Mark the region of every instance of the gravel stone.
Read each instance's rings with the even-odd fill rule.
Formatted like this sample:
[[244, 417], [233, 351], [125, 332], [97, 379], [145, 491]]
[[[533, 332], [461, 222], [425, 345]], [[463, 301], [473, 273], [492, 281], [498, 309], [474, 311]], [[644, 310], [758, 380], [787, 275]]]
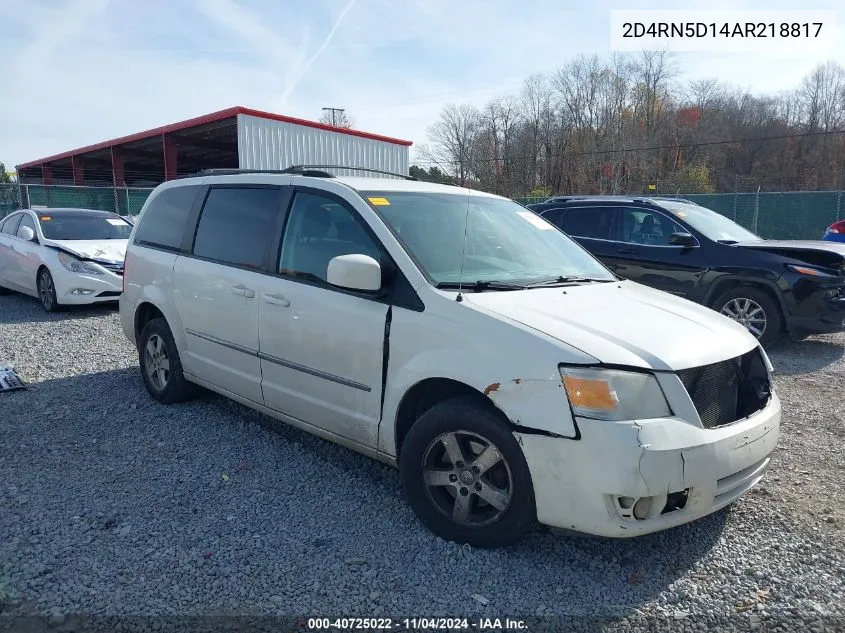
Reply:
[[845, 437], [845, 335], [831, 335], [784, 343], [769, 351], [783, 408], [782, 436], [763, 486], [726, 509], [686, 526], [631, 540], [610, 540], [537, 529], [514, 547], [493, 551], [456, 546], [425, 531], [403, 500], [397, 471], [209, 393], [181, 405], [162, 406], [149, 399], [140, 379], [136, 352], [123, 336], [115, 308], [100, 306], [47, 315], [33, 298], [0, 296], [0, 362], [13, 364], [29, 389], [0, 394], [0, 611], [5, 615], [41, 615], [59, 621], [74, 614], [123, 615], [235, 614], [444, 616], [532, 618], [541, 613], [534, 630], [595, 630], [595, 618], [609, 619], [603, 630], [638, 631], [748, 630], [827, 631], [845, 626], [845, 452], [842, 448]]

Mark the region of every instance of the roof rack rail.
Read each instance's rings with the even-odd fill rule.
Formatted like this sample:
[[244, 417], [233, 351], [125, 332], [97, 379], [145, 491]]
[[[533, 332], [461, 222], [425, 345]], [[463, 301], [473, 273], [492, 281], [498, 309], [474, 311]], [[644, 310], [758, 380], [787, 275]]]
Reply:
[[418, 178], [405, 174], [378, 169], [358, 166], [319, 164], [313, 165], [295, 165], [290, 167], [285, 171], [288, 173], [301, 173], [308, 170], [339, 169], [358, 171], [388, 175], [407, 180], [418, 181]]
[[178, 178], [187, 177], [221, 175], [256, 174], [293, 174], [311, 177], [335, 178], [335, 175], [325, 170], [330, 169], [342, 169], [389, 175], [407, 180], [417, 181], [417, 178], [409, 175], [379, 169], [356, 166], [336, 165], [304, 165], [293, 165], [287, 168], [279, 170], [265, 169], [216, 168], [205, 169], [195, 174], [180, 176]]
[[184, 177], [199, 176], [226, 175], [251, 174], [290, 174], [295, 173], [299, 175], [305, 175], [313, 177], [335, 178], [333, 174], [327, 172], [314, 170], [304, 170], [291, 167], [282, 170], [260, 169], [221, 168], [212, 168], [203, 170], [195, 174], [189, 175]]

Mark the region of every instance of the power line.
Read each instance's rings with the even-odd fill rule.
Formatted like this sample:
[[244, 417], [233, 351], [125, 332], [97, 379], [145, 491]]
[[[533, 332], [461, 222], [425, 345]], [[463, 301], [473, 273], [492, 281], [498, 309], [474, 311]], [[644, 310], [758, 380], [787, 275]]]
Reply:
[[[830, 135], [845, 134], [845, 130], [831, 130], [827, 131], [796, 133], [771, 136], [729, 140], [709, 141], [695, 143], [664, 145], [645, 147], [609, 149], [605, 150], [593, 150], [578, 152], [553, 153], [545, 154], [544, 158], [562, 158], [623, 153], [644, 152], [677, 149], [684, 149], [777, 140], [782, 140]], [[511, 156], [506, 158], [476, 158], [465, 161], [469, 164], [492, 162], [499, 162], [536, 159], [537, 156]], [[460, 164], [462, 160], [447, 160], [439, 161], [426, 159], [414, 161], [414, 164], [437, 164], [441, 163], [454, 164]]]

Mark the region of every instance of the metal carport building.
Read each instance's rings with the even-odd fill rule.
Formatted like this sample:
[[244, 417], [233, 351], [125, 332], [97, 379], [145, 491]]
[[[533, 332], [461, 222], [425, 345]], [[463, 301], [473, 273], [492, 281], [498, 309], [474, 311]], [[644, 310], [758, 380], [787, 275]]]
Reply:
[[210, 168], [279, 169], [298, 164], [351, 165], [408, 174], [410, 141], [344, 128], [238, 106], [172, 124], [17, 165], [18, 179], [23, 188], [24, 206], [47, 202], [46, 206], [60, 206], [80, 196], [94, 202], [72, 206], [90, 206], [128, 213], [137, 212], [137, 204], [130, 204], [130, 193], [142, 190], [144, 199], [151, 188], [166, 180]]

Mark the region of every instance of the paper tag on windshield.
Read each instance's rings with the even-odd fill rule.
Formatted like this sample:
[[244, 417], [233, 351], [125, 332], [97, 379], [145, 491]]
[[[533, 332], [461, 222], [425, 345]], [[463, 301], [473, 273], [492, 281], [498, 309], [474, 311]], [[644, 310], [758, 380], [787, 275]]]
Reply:
[[106, 218], [107, 222], [113, 225], [118, 226], [122, 226], [126, 224], [126, 222], [122, 220], [111, 218]]
[[552, 225], [545, 221], [540, 218], [533, 213], [529, 211], [518, 211], [517, 213], [527, 221], [539, 229], [544, 230], [551, 230], [555, 228]]

